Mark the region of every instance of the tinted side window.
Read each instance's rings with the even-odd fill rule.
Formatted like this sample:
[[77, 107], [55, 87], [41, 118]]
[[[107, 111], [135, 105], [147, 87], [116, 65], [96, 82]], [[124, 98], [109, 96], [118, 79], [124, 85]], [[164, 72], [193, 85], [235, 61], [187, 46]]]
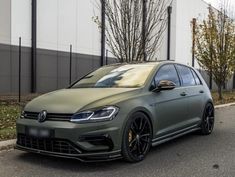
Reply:
[[182, 85], [185, 86], [192, 86], [196, 85], [195, 80], [191, 71], [191, 69], [185, 66], [179, 65], [177, 65], [177, 70], [178, 70], [180, 75], [182, 79]]
[[155, 77], [155, 82], [157, 86], [161, 80], [168, 80], [173, 82], [177, 85], [175, 86], [180, 86], [180, 81], [178, 75], [174, 66], [175, 65], [166, 65], [162, 67], [161, 67], [159, 71], [158, 71], [156, 76]]
[[194, 70], [191, 70], [195, 79], [195, 81], [197, 85], [201, 85], [201, 81], [198, 76], [195, 72]]

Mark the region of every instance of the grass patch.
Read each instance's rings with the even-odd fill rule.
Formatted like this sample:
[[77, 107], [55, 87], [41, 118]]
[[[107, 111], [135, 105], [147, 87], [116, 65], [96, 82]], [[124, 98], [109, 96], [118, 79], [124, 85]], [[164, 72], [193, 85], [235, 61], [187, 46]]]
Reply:
[[219, 96], [217, 92], [212, 92], [212, 95], [215, 105], [224, 104], [232, 103], [235, 102], [235, 91], [224, 91], [223, 94], [223, 100], [219, 100]]
[[16, 138], [16, 121], [18, 118], [21, 112], [22, 108], [27, 102], [40, 95], [36, 94], [31, 94], [27, 95], [23, 95], [21, 99], [22, 103], [18, 103], [18, 96], [14, 95], [1, 95], [0, 98], [0, 141], [12, 139]]
[[4, 140], [13, 139], [16, 137], [16, 121], [20, 114], [21, 110], [21, 106], [19, 105], [8, 105], [0, 103], [0, 141]]

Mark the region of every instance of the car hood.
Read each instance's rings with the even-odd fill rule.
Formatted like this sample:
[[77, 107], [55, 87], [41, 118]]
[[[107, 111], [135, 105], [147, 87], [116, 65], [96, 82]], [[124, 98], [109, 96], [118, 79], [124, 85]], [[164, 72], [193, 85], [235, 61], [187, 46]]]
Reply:
[[38, 97], [27, 104], [24, 110], [30, 112], [39, 112], [43, 110], [45, 110], [49, 112], [50, 113], [75, 113], [78, 111], [97, 107], [102, 106], [109, 105], [112, 103], [125, 97], [126, 98], [132, 95], [137, 91], [141, 89], [131, 88], [92, 88], [86, 89], [88, 88], [84, 89], [65, 89], [52, 92]]

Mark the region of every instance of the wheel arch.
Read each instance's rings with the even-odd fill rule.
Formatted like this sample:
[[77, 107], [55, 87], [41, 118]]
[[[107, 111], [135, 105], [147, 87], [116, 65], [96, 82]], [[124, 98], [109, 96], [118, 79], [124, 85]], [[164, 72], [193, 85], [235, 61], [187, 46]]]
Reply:
[[212, 99], [208, 99], [203, 106], [201, 117], [201, 121], [202, 120], [205, 113], [205, 109], [208, 104], [212, 104], [213, 108], [214, 106], [214, 104]]
[[214, 103], [212, 99], [208, 99], [205, 105], [206, 106], [208, 104], [212, 104], [214, 107]]
[[154, 134], [154, 125], [155, 121], [151, 112], [147, 109], [143, 107], [138, 107], [136, 108], [131, 111], [130, 112], [127, 117], [128, 117], [124, 125], [126, 126], [127, 121], [130, 119], [133, 114], [140, 112], [144, 114], [149, 120], [151, 125], [152, 131], [152, 137]]

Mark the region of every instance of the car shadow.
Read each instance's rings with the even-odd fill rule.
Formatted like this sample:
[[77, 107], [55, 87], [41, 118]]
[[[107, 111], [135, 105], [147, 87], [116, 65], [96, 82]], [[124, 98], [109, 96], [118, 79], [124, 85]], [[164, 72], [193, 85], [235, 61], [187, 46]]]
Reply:
[[[81, 162], [77, 160], [72, 159], [68, 159], [53, 157], [41, 155], [40, 154], [28, 153], [23, 152], [15, 157], [17, 161], [22, 162], [28, 164], [32, 164], [36, 166], [53, 169], [61, 169], [69, 171], [82, 172], [97, 172], [102, 170], [103, 172], [108, 171], [120, 170], [128, 168], [133, 170], [141, 167], [146, 165], [153, 164], [154, 161], [154, 166], [159, 165], [163, 161], [167, 161], [169, 158], [168, 152], [174, 153], [175, 155], [174, 157], [170, 157], [171, 160], [178, 160], [173, 158], [177, 158], [181, 155], [177, 153], [179, 148], [185, 144], [189, 144], [197, 139], [202, 138], [194, 133], [192, 133], [165, 143], [158, 146], [152, 148], [145, 160], [139, 163], [128, 163], [121, 159], [113, 161], [105, 162], [99, 162], [87, 163]], [[158, 158], [160, 155], [161, 159]]]

